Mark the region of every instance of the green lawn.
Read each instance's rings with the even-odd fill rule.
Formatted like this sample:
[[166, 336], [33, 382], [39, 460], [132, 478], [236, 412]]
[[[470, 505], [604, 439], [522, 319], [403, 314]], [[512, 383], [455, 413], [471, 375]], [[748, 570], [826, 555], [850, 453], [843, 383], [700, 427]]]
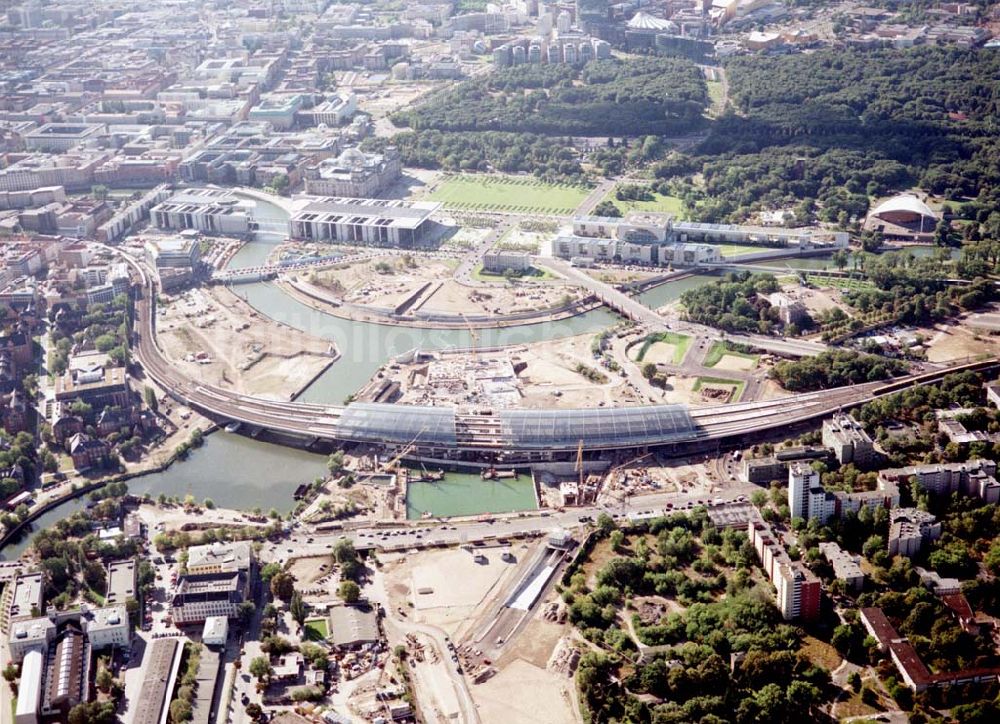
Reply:
[[747, 245], [727, 244], [708, 244], [718, 249], [720, 254], [728, 260], [738, 261], [739, 256], [768, 250], [768, 247]]
[[304, 626], [304, 632], [306, 640], [317, 641], [325, 641], [329, 634], [327, 619], [318, 618], [306, 620]]
[[807, 282], [816, 287], [827, 287], [845, 290], [854, 290], [868, 288], [874, 286], [871, 281], [864, 279], [856, 279], [813, 274], [806, 275]]
[[652, 200], [644, 201], [621, 200], [615, 199], [615, 189], [604, 199], [612, 202], [624, 214], [630, 211], [661, 212], [670, 213], [679, 219], [684, 217], [683, 201], [678, 197], [660, 194], [654, 191]]
[[646, 337], [636, 357], [636, 362], [642, 362], [645, 355], [651, 346], [658, 342], [674, 345], [673, 364], [677, 365], [681, 364], [688, 349], [692, 341], [691, 337], [671, 332], [663, 332], [650, 335]]
[[703, 385], [729, 386], [735, 388], [730, 402], [738, 402], [742, 395], [745, 385], [744, 381], [721, 378], [711, 377], [698, 377], [693, 386], [693, 391], [699, 391]]
[[726, 346], [725, 342], [719, 341], [715, 341], [705, 357], [704, 367], [713, 367], [721, 361], [722, 357], [727, 355], [751, 360], [756, 364], [759, 359], [759, 355], [737, 351], [733, 350]]
[[721, 108], [724, 98], [724, 87], [722, 81], [706, 81], [710, 102], [713, 108]]
[[453, 209], [487, 211], [537, 212], [561, 215], [571, 215], [589, 193], [588, 187], [545, 183], [528, 177], [455, 175], [447, 177], [428, 195], [431, 200], [443, 202], [446, 206]]

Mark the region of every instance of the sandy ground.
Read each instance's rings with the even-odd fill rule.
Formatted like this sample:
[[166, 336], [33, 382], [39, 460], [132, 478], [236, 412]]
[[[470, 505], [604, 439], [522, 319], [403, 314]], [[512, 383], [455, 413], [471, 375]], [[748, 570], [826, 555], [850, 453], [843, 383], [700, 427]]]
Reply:
[[797, 283], [782, 286], [783, 291], [804, 304], [811, 315], [833, 308], [844, 308], [840, 291], [834, 288], [812, 289], [804, 289]]
[[[263, 317], [230, 291], [217, 287], [192, 290], [160, 307], [157, 323], [158, 337], [168, 357], [191, 378], [246, 394], [273, 399], [287, 399], [289, 394], [301, 388], [330, 363], [330, 344]], [[199, 355], [206, 357], [204, 362], [196, 361]]]
[[[450, 549], [434, 553], [413, 569], [411, 575], [411, 589], [415, 608], [420, 611], [441, 608], [475, 608], [491, 591], [495, 591], [498, 582], [515, 564], [502, 560], [500, 548], [491, 548], [480, 552], [487, 558], [485, 563], [474, 561], [472, 552], [459, 549]], [[455, 586], [455, 580], [461, 580], [462, 586]], [[421, 593], [427, 589], [430, 593]]]
[[[455, 687], [446, 668], [451, 663], [440, 658], [435, 653], [430, 653], [422, 662], [410, 657], [410, 668], [417, 682], [416, 690], [420, 693], [420, 704], [422, 713], [431, 721], [460, 721], [461, 711]], [[424, 652], [434, 652], [434, 647], [430, 638], [422, 634], [415, 634], [416, 640], [426, 647]], [[434, 718], [430, 719], [432, 713]]]
[[965, 328], [949, 326], [934, 332], [928, 346], [927, 357], [929, 362], [943, 362], [958, 361], [984, 354], [996, 354], [998, 347], [996, 340], [988, 336], [980, 336]]
[[726, 371], [724, 370], [737, 371], [749, 371], [755, 368], [756, 364], [755, 360], [750, 359], [736, 355], [732, 355], [724, 354], [720, 360], [712, 369]]
[[381, 307], [395, 307], [427, 283], [450, 277], [457, 263], [456, 259], [425, 256], [417, 254], [402, 254], [337, 265], [309, 276], [308, 280], [331, 291], [350, 303]]
[[467, 286], [449, 279], [420, 307], [424, 311], [434, 311], [452, 314], [489, 315], [500, 315], [551, 308], [560, 305], [566, 301], [580, 299], [583, 295], [579, 289], [568, 285], [556, 284], [540, 284], [527, 281], [514, 284], [500, 284], [485, 286]]
[[[651, 363], [672, 365], [677, 347], [676, 345], [664, 342], [654, 342], [647, 350], [642, 360], [642, 364]], [[635, 346], [631, 352], [633, 359], [636, 359], [643, 345], [640, 344]]]
[[[495, 676], [487, 681], [472, 688], [472, 697], [477, 704], [482, 722], [516, 722], [520, 724], [571, 724], [577, 721], [570, 698], [575, 696], [573, 679], [539, 667], [522, 659], [518, 659], [506, 666]], [[528, 636], [530, 631], [525, 631], [522, 636]]]
[[[493, 602], [492, 596], [509, 584], [517, 571], [517, 562], [523, 561], [530, 553], [529, 548], [522, 544], [515, 544], [510, 547], [516, 562], [510, 563], [502, 561], [499, 547], [476, 549], [486, 555], [489, 561], [486, 565], [477, 563], [469, 552], [458, 549], [429, 550], [403, 556], [380, 556], [384, 562], [385, 585], [392, 608], [408, 610], [412, 621], [437, 626], [454, 639], [459, 640]], [[416, 590], [424, 585], [434, 589], [432, 594], [419, 594]], [[462, 586], [453, 585], [456, 580], [462, 581]]]
[[604, 268], [594, 269], [586, 270], [587, 274], [604, 283], [614, 284], [640, 281], [662, 275], [665, 271], [645, 271], [624, 269]]

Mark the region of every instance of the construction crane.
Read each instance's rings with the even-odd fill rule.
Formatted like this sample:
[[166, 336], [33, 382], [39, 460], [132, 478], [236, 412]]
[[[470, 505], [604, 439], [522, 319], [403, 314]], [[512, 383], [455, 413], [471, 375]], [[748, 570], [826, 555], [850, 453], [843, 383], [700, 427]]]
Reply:
[[477, 362], [477, 346], [479, 334], [477, 329], [472, 324], [465, 313], [460, 313], [467, 326], [470, 335], [471, 343], [471, 353], [473, 362]]
[[582, 495], [583, 491], [584, 481], [583, 452], [583, 439], [580, 439], [578, 445], [575, 469], [579, 476], [579, 490], [578, 495]]

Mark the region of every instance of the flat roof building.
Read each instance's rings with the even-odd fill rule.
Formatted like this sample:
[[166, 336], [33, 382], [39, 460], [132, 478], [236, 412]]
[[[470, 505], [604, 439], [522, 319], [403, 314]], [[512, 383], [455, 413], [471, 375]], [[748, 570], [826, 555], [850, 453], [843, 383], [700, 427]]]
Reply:
[[329, 611], [330, 631], [329, 639], [333, 645], [339, 648], [355, 648], [377, 642], [379, 638], [377, 615], [372, 607], [367, 605], [342, 605], [331, 607]]
[[195, 188], [179, 192], [152, 208], [150, 213], [153, 224], [160, 229], [172, 229], [176, 230], [193, 229], [209, 234], [240, 235], [249, 233], [253, 219], [252, 206], [247, 202], [242, 201], [231, 192], [219, 189]]
[[241, 572], [224, 573], [187, 574], [180, 577], [170, 603], [170, 612], [175, 624], [180, 625], [203, 623], [209, 616], [225, 616], [229, 618], [237, 618], [239, 605], [245, 601], [248, 593], [247, 576]]
[[19, 574], [9, 586], [11, 591], [7, 611], [7, 625], [15, 621], [39, 616], [42, 610], [43, 594], [43, 574], [39, 572], [24, 574]]
[[33, 649], [24, 656], [18, 690], [17, 702], [14, 714], [14, 724], [38, 724], [40, 720], [41, 694], [43, 686], [44, 666], [44, 652], [39, 649]]
[[145, 656], [146, 662], [142, 686], [135, 704], [135, 715], [131, 724], [160, 724], [165, 720], [166, 710], [169, 703], [168, 696], [172, 689], [183, 648], [180, 644], [180, 638], [168, 638], [154, 639], [150, 645]]
[[146, 239], [144, 246], [146, 257], [156, 269], [169, 268], [196, 269], [200, 260], [200, 242], [196, 236], [155, 237]]
[[836, 542], [820, 542], [819, 547], [821, 552], [825, 559], [832, 565], [835, 579], [844, 581], [848, 588], [857, 591], [862, 589], [864, 584], [864, 575], [860, 566], [860, 557], [843, 550]]
[[252, 545], [246, 541], [235, 542], [219, 542], [197, 546], [193, 546], [187, 549], [188, 558], [187, 569], [190, 574], [249, 572], [254, 559]]
[[108, 577], [106, 601], [107, 605], [125, 604], [129, 598], [137, 599], [137, 569], [135, 559], [121, 560], [108, 563]]
[[330, 197], [296, 197], [298, 208], [289, 221], [291, 239], [348, 244], [363, 246], [413, 248], [426, 241], [432, 227], [431, 216], [442, 204], [432, 202]]
[[210, 616], [206, 618], [202, 634], [202, 643], [208, 646], [225, 646], [228, 638], [228, 618], [224, 616]]
[[875, 452], [872, 440], [861, 424], [848, 414], [844, 413], [837, 413], [832, 418], [825, 420], [822, 425], [822, 444], [834, 451], [834, 455], [841, 464], [853, 463], [859, 466], [869, 465], [874, 459]]

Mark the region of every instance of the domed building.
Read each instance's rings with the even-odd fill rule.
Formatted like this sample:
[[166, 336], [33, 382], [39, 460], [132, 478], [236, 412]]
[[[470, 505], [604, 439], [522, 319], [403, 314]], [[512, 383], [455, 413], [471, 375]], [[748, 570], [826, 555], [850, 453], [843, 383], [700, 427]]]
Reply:
[[880, 202], [869, 214], [865, 224], [865, 229], [881, 231], [886, 239], [904, 239], [921, 240], [933, 234], [940, 215], [913, 194], [901, 194]]

